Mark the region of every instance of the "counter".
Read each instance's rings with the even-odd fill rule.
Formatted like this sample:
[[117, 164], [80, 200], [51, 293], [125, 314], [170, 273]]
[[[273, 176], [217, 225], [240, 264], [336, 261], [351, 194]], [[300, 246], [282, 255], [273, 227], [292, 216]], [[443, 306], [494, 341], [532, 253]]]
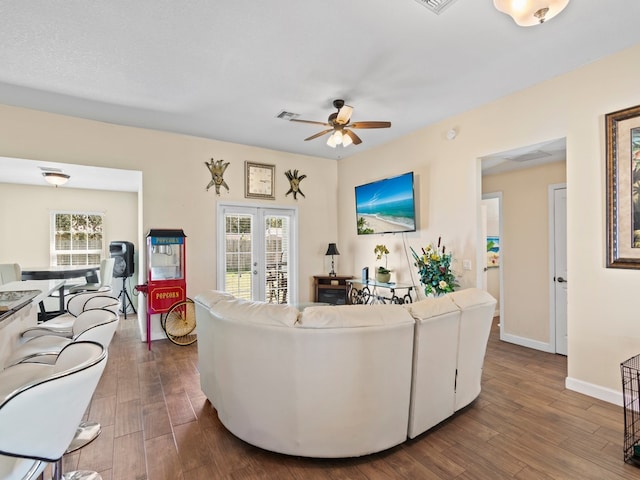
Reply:
[[33, 280], [29, 281], [22, 281], [10, 282], [0, 286], [0, 370], [5, 369], [5, 363], [11, 353], [20, 343], [20, 336], [21, 332], [38, 324], [38, 305], [52, 292], [64, 286], [64, 280]]

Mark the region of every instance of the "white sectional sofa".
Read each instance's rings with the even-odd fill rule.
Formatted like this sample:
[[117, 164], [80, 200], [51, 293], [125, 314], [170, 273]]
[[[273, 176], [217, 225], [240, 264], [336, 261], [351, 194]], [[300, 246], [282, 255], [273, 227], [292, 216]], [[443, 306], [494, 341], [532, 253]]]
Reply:
[[376, 305], [312, 306], [300, 311], [296, 307], [241, 300], [219, 291], [206, 292], [195, 297], [201, 388], [216, 410], [225, 427], [240, 438], [261, 448], [286, 454], [313, 457], [353, 457], [384, 450], [422, 433], [472, 401], [480, 392], [481, 369], [496, 300], [481, 290], [470, 289], [408, 305]]

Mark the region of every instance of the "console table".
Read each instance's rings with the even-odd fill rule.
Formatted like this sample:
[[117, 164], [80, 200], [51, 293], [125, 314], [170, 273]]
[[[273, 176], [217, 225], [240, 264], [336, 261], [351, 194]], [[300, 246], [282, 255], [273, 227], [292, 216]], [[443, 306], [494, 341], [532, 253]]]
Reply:
[[349, 300], [351, 304], [393, 303], [398, 304], [412, 303], [413, 300], [411, 295], [413, 290], [413, 285], [409, 284], [386, 283], [378, 282], [372, 279], [364, 280], [351, 279], [346, 281], [349, 286]]
[[316, 275], [314, 278], [314, 285], [315, 297], [314, 302], [319, 303], [325, 303], [335, 305], [343, 305], [348, 303], [348, 286], [346, 282], [354, 277], [350, 276], [344, 276]]

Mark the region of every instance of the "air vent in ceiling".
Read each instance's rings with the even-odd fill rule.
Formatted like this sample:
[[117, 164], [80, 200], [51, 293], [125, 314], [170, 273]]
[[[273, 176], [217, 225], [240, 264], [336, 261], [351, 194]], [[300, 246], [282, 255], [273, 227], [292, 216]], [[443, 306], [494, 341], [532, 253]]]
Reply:
[[62, 170], [58, 168], [46, 167], [39, 166], [38, 168], [43, 172], [53, 172], [62, 173]]
[[299, 114], [297, 114], [282, 110], [276, 117], [280, 119], [289, 120], [299, 117]]
[[457, 0], [415, 0], [424, 6], [428, 9], [437, 14], [439, 14], [449, 6]]
[[552, 155], [550, 153], [539, 150], [535, 150], [530, 152], [508, 158], [508, 160], [519, 162], [523, 162], [535, 160], [547, 157]]

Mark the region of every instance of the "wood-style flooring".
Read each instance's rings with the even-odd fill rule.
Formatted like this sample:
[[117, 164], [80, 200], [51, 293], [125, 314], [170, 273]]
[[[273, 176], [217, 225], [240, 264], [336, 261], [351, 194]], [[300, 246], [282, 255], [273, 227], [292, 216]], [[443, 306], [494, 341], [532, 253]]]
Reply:
[[291, 479], [302, 480], [325, 479], [341, 480], [426, 479], [520, 479], [591, 479], [595, 480], [640, 479], [640, 469], [624, 463], [622, 450], [623, 432], [623, 413], [621, 408], [565, 389], [566, 358], [498, 341], [498, 326], [493, 327], [485, 363], [482, 392], [476, 401], [450, 419], [415, 439], [383, 452], [360, 458], [326, 460], [291, 457], [260, 450], [236, 438], [221, 425], [214, 409], [200, 390], [197, 363], [197, 344], [183, 348], [162, 340], [153, 342], [151, 351], [140, 341], [135, 316], [124, 317], [110, 347], [108, 364], [86, 416], [102, 424], [103, 432], [95, 442], [64, 459], [65, 471], [81, 468], [97, 470], [105, 480], [132, 480]]

